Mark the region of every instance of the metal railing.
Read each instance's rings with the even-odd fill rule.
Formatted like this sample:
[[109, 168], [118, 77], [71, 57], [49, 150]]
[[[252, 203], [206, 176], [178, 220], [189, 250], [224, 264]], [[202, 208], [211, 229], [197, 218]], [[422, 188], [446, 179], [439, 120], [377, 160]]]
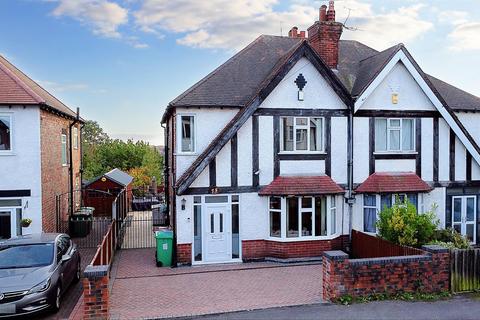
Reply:
[[110, 266], [114, 256], [116, 248], [117, 236], [116, 220], [113, 220], [108, 229], [92, 260], [91, 265], [97, 266], [100, 265], [106, 265]]

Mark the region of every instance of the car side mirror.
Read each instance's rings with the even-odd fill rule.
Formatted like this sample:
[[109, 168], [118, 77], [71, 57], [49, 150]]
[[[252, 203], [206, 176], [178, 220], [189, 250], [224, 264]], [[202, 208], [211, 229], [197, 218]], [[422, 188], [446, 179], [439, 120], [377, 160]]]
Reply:
[[65, 254], [65, 255], [62, 256], [61, 262], [64, 263], [68, 261], [73, 257], [70, 255]]

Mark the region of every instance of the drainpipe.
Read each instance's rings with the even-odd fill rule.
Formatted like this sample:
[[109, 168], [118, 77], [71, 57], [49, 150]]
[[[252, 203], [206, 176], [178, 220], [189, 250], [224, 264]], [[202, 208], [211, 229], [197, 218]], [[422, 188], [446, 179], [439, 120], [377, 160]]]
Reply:
[[69, 166], [70, 190], [70, 199], [69, 203], [70, 207], [70, 214], [73, 214], [74, 204], [73, 193], [74, 195], [74, 188], [73, 167], [73, 152], [72, 133], [72, 129], [74, 125], [80, 122], [79, 119], [80, 119], [79, 112], [79, 108], [77, 108], [76, 117], [74, 121], [69, 125], [69, 156], [70, 161]]
[[349, 239], [351, 244], [352, 221], [353, 217], [353, 207], [355, 200], [353, 196], [353, 137], [354, 132], [353, 127], [354, 126], [353, 119], [353, 110], [350, 111], [348, 118], [348, 175], [348, 197], [347, 201], [348, 203], [349, 225]]
[[[164, 168], [163, 172], [164, 180], [164, 195], [167, 213], [169, 213], [170, 206], [169, 191], [169, 170], [168, 155], [169, 151], [168, 146], [168, 121], [166, 124], [162, 123], [161, 125], [164, 130]], [[169, 214], [168, 221], [168, 225], [170, 222], [170, 216]]]

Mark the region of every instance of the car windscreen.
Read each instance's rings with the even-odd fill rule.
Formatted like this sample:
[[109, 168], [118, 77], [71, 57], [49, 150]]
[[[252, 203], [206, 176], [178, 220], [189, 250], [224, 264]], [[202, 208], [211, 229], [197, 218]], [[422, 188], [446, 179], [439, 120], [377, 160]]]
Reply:
[[37, 267], [50, 265], [52, 263], [54, 254], [54, 246], [51, 242], [46, 244], [36, 244], [4, 246], [0, 246], [0, 269], [20, 268]]

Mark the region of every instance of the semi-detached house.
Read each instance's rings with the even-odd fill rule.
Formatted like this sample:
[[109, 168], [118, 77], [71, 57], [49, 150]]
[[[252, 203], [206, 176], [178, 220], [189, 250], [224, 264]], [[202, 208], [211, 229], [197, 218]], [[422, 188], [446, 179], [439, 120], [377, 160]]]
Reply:
[[238, 261], [263, 258], [290, 258], [319, 256], [324, 250], [339, 249], [347, 245], [350, 228], [373, 233], [380, 208], [391, 205], [396, 197], [409, 199], [422, 212], [434, 205], [442, 227], [453, 227], [475, 243], [479, 242], [480, 150], [480, 99], [424, 72], [402, 43], [380, 52], [356, 41], [340, 40], [343, 25], [335, 20], [334, 4], [331, 0], [329, 7], [321, 6], [319, 18], [305, 33], [293, 27], [287, 37], [262, 35], [169, 104], [162, 121], [166, 129], [167, 165], [166, 188], [169, 210], [175, 232], [177, 262], [194, 264]]
[[[56, 232], [56, 221], [68, 218], [57, 215], [65, 215], [75, 207], [80, 205], [80, 194], [73, 191], [81, 189], [81, 128], [83, 121], [79, 115], [53, 96], [0, 55], [0, 239], [25, 234], [40, 232]], [[21, 221], [24, 217], [33, 220], [29, 228], [22, 228]], [[58, 207], [56, 201], [56, 196], [61, 196]]]

